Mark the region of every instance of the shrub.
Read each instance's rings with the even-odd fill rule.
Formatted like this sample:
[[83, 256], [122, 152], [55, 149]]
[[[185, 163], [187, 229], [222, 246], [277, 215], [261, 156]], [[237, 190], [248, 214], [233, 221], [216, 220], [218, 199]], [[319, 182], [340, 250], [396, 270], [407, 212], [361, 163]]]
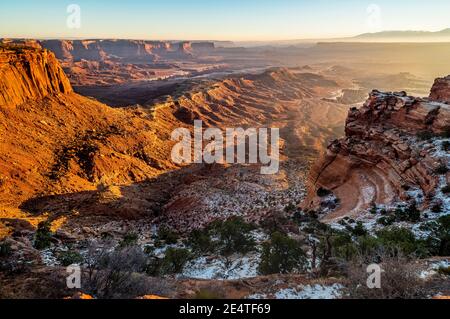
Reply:
[[441, 191], [445, 194], [449, 194], [450, 192], [450, 184], [448, 184], [442, 188]]
[[284, 211], [288, 213], [291, 212], [295, 212], [297, 209], [297, 205], [295, 203], [291, 203], [287, 205], [284, 209]]
[[[423, 281], [419, 278], [417, 269], [413, 261], [408, 258], [401, 255], [394, 255], [390, 253], [378, 252], [374, 252], [373, 258], [357, 259], [346, 264], [347, 290], [347, 297], [351, 299], [418, 299], [425, 298], [427, 294]], [[378, 289], [370, 289], [367, 284], [368, 275], [367, 268], [371, 262], [365, 260], [373, 260], [379, 258], [381, 270], [381, 287]]]
[[377, 220], [377, 223], [384, 226], [389, 226], [396, 222], [396, 217], [392, 215], [391, 216], [387, 216], [381, 217]]
[[136, 246], [138, 242], [138, 235], [135, 233], [127, 233], [124, 237], [119, 245], [120, 248], [130, 247], [132, 246]]
[[405, 209], [399, 208], [395, 211], [396, 219], [396, 221], [401, 221], [414, 222], [412, 223], [419, 222], [421, 219], [421, 214], [419, 210], [417, 209], [417, 205], [416, 203], [412, 203], [406, 208]]
[[179, 238], [178, 234], [167, 227], [166, 226], [162, 226], [159, 228], [158, 235], [158, 240], [163, 241], [167, 244], [170, 245], [176, 244], [177, 243]]
[[50, 230], [51, 225], [49, 221], [47, 221], [39, 223], [38, 228], [35, 234], [34, 247], [39, 250], [42, 250], [50, 247], [51, 245], [52, 238], [52, 234]]
[[450, 256], [450, 215], [447, 216], [444, 216], [435, 221], [428, 224], [427, 227], [431, 234], [426, 240], [427, 244], [427, 248], [429, 249], [431, 255], [436, 256]]
[[73, 264], [79, 264], [83, 262], [83, 258], [82, 257], [78, 252], [74, 251], [68, 251], [66, 252], [61, 252], [58, 256], [58, 260], [60, 261], [61, 265], [65, 267], [69, 266]]
[[277, 232], [272, 234], [270, 242], [263, 244], [263, 250], [258, 271], [263, 275], [274, 274], [278, 273], [285, 274], [292, 272], [294, 270], [301, 271], [305, 269], [307, 260], [305, 252], [301, 249], [301, 243], [283, 234]]
[[153, 277], [157, 277], [160, 276], [161, 272], [162, 261], [163, 259], [152, 256], [153, 257], [150, 257], [147, 265], [145, 270], [146, 274]]
[[421, 241], [416, 239], [415, 235], [409, 229], [394, 227], [389, 229], [384, 229], [376, 233], [378, 239], [381, 246], [387, 249], [400, 252], [408, 256], [414, 254], [419, 256], [423, 256], [427, 254], [424, 243]]
[[317, 190], [317, 196], [321, 197], [325, 197], [332, 194], [331, 191], [321, 187]]
[[107, 246], [99, 246], [96, 242], [90, 245], [86, 258], [86, 264], [83, 268], [83, 290], [90, 294], [102, 299], [114, 299], [135, 298], [149, 294], [164, 295], [168, 293], [168, 287], [166, 283], [163, 279], [151, 278], [144, 273], [148, 264], [148, 258], [139, 247], [128, 247], [111, 251], [111, 247]]
[[0, 243], [0, 258], [6, 257], [10, 257], [12, 253], [11, 245], [10, 243], [5, 241], [5, 242]]
[[161, 270], [162, 274], [176, 274], [182, 272], [184, 267], [191, 257], [189, 250], [183, 249], [169, 248], [166, 252], [165, 256], [161, 262]]
[[446, 164], [445, 163], [441, 163], [435, 170], [435, 174], [442, 175], [446, 174], [449, 170]]
[[187, 243], [189, 244], [192, 249], [194, 253], [201, 254], [203, 254], [214, 250], [214, 245], [211, 239], [211, 237], [208, 230], [204, 229], [206, 230], [195, 230], [190, 233]]
[[376, 205], [374, 204], [373, 204], [370, 210], [370, 213], [373, 215], [377, 215], [378, 213], [378, 209]]
[[376, 222], [384, 226], [389, 226], [396, 222], [408, 222], [415, 223], [421, 221], [421, 213], [418, 209], [415, 202], [406, 207], [407, 208], [397, 207], [391, 215], [381, 217]]
[[357, 226], [351, 227], [352, 226], [347, 226], [349, 231], [350, 231], [352, 235], [358, 237], [367, 235], [367, 231], [362, 222], [360, 221], [358, 221], [356, 225]]
[[[358, 248], [352, 239], [352, 236], [347, 232], [334, 232], [330, 239], [331, 246], [333, 251], [332, 252], [333, 256], [339, 259], [347, 260], [351, 260], [358, 252]], [[326, 243], [322, 243], [322, 247], [321, 248], [324, 253], [326, 248], [324, 247]]]
[[435, 137], [435, 134], [431, 131], [421, 131], [416, 134], [418, 135], [416, 135], [419, 140], [424, 141], [429, 140]]
[[443, 207], [442, 203], [436, 203], [432, 205], [431, 210], [434, 213], [441, 213], [443, 209]]
[[254, 226], [245, 222], [241, 217], [233, 217], [223, 222], [216, 222], [211, 225], [212, 234], [218, 237], [217, 248], [220, 254], [224, 256], [229, 256], [235, 253], [245, 254], [255, 250], [256, 244], [250, 233], [254, 228]]
[[442, 150], [446, 152], [449, 152], [450, 150], [450, 142], [448, 141], [444, 141], [442, 144]]

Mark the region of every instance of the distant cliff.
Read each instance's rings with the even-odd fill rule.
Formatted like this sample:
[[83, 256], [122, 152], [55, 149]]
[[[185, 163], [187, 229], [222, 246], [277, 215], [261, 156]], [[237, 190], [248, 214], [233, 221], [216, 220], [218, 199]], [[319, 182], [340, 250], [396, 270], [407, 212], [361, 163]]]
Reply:
[[202, 42], [203, 43], [180, 42], [156, 41], [126, 40], [78, 40], [74, 41], [68, 40], [47, 40], [39, 42], [42, 47], [53, 51], [59, 60], [70, 60], [76, 62], [81, 60], [96, 61], [104, 61], [106, 60], [132, 62], [145, 62], [150, 63], [158, 60], [176, 58], [189, 57], [197, 51], [214, 50], [214, 43]]

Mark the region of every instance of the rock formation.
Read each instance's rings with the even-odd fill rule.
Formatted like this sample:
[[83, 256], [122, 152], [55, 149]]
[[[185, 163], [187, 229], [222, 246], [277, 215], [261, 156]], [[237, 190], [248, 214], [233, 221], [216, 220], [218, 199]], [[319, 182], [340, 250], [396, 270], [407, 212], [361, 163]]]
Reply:
[[30, 99], [38, 99], [55, 94], [64, 94], [72, 92], [70, 83], [53, 53], [29, 48], [14, 48], [10, 49], [6, 48], [0, 48], [0, 107], [5, 106], [12, 107], [20, 104]]
[[444, 78], [440, 78], [436, 79], [431, 92], [430, 97], [431, 100], [436, 101], [446, 102], [446, 103], [450, 104], [450, 76], [448, 76]]
[[134, 40], [43, 40], [38, 42], [42, 47], [53, 51], [59, 60], [69, 60], [73, 62], [78, 62], [82, 60], [95, 61], [118, 61], [130, 63], [135, 63], [139, 62], [152, 63], [162, 59], [183, 58], [187, 58], [199, 51], [210, 51], [214, 50], [214, 43], [204, 42], [200, 43], [184, 42], [152, 41]]
[[[447, 164], [439, 140], [432, 142], [431, 138], [439, 136], [449, 136], [450, 108], [448, 104], [450, 77], [437, 79], [428, 99], [409, 97], [405, 92], [385, 93], [374, 90], [367, 101], [360, 109], [351, 108], [346, 123], [346, 138], [332, 142], [329, 146], [326, 153], [313, 169], [311, 173], [311, 188], [309, 198], [305, 205], [310, 208], [319, 208], [324, 205], [316, 194], [319, 188], [330, 190], [341, 200], [341, 206], [326, 218], [333, 219], [348, 215], [355, 215], [374, 204], [387, 204], [397, 200], [411, 200], [411, 189], [416, 189], [424, 194], [425, 199], [430, 200], [440, 185], [441, 177], [436, 172], [437, 168]], [[450, 177], [447, 172], [446, 181]]]

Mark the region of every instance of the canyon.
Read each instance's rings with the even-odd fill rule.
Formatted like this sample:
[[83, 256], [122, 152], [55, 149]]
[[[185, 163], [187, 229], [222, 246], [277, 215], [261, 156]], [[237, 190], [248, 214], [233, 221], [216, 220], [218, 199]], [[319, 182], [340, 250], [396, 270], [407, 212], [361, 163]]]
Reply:
[[[111, 238], [116, 244], [131, 232], [136, 233], [139, 246], [158, 249], [154, 234], [164, 226], [182, 235], [174, 247], [185, 247], [186, 236], [213, 223], [238, 216], [260, 227], [251, 233], [260, 245], [269, 236], [261, 225], [274, 222], [293, 237], [305, 240], [309, 237], [295, 224], [285, 221], [294, 210], [317, 216], [319, 221], [334, 227], [345, 218], [361, 219], [368, 227], [374, 223], [374, 217], [367, 218], [369, 209], [413, 202], [429, 214], [430, 221], [449, 213], [448, 195], [442, 189], [450, 183], [448, 143], [450, 115], [450, 77], [437, 78], [428, 97], [414, 97], [403, 91], [397, 92], [366, 91], [370, 84], [392, 82], [395, 89], [407, 86], [422, 91], [427, 81], [408, 73], [389, 75], [377, 73], [361, 75], [359, 69], [335, 65], [335, 61], [313, 65], [273, 67], [270, 59], [262, 64], [268, 67], [248, 72], [241, 68], [230, 69], [230, 55], [217, 59], [221, 50], [211, 42], [171, 42], [116, 40], [3, 40], [0, 51], [0, 238], [11, 242], [14, 259], [32, 266], [30, 272], [13, 277], [0, 273], [0, 281], [9, 293], [28, 294], [27, 283], [44, 281], [49, 272], [64, 270], [57, 258], [57, 254], [70, 248], [87, 254], [85, 241]], [[170, 139], [173, 130], [183, 128], [192, 133], [195, 120], [201, 120], [207, 129], [279, 127], [281, 140], [279, 173], [272, 175], [260, 175], [260, 164], [175, 164], [169, 158], [175, 142]], [[342, 283], [331, 278], [318, 280], [295, 274], [259, 276], [255, 268], [259, 255], [226, 260], [224, 269], [214, 256], [202, 256], [180, 275], [166, 280], [177, 286], [166, 293], [171, 297], [193, 297], [193, 292], [222, 280], [229, 297], [245, 298], [265, 291], [269, 295], [295, 287], [327, 287], [334, 293]], [[55, 238], [51, 249], [40, 251], [32, 245], [37, 226], [47, 221]], [[435, 217], [429, 210], [436, 205], [442, 206], [441, 214]], [[208, 72], [229, 70], [218, 75]]]

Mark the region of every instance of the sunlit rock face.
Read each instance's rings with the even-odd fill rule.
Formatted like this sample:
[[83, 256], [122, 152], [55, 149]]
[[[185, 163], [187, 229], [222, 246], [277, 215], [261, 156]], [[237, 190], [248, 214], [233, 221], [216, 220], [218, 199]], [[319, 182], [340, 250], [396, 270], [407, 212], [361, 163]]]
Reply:
[[29, 99], [36, 99], [43, 98], [49, 95], [61, 93], [64, 94], [72, 92], [71, 86], [58, 61], [52, 52], [29, 48], [4, 48], [0, 50], [0, 106], [7, 106], [11, 107], [23, 103]]
[[332, 142], [322, 160], [313, 168], [310, 179], [311, 185], [310, 194], [306, 206], [313, 207], [320, 207], [320, 198], [315, 194], [319, 188], [325, 188], [332, 191], [342, 202], [340, 207], [327, 218], [337, 218], [347, 215], [355, 215], [374, 204], [388, 204], [398, 200], [403, 201], [411, 200], [411, 189], [419, 189], [427, 198], [431, 198], [442, 184], [442, 177], [449, 181], [449, 172], [442, 176], [436, 173], [437, 168], [446, 164], [446, 152], [442, 150], [444, 138], [448, 133], [450, 121], [450, 109], [447, 103], [450, 95], [450, 76], [435, 81], [429, 100], [408, 96], [406, 92], [386, 93], [375, 90], [370, 93], [369, 98], [361, 108], [350, 109], [346, 124], [346, 137]]
[[443, 102], [450, 103], [450, 76], [446, 76], [448, 77], [440, 78], [436, 79], [434, 84], [431, 90], [430, 96], [430, 100]]

